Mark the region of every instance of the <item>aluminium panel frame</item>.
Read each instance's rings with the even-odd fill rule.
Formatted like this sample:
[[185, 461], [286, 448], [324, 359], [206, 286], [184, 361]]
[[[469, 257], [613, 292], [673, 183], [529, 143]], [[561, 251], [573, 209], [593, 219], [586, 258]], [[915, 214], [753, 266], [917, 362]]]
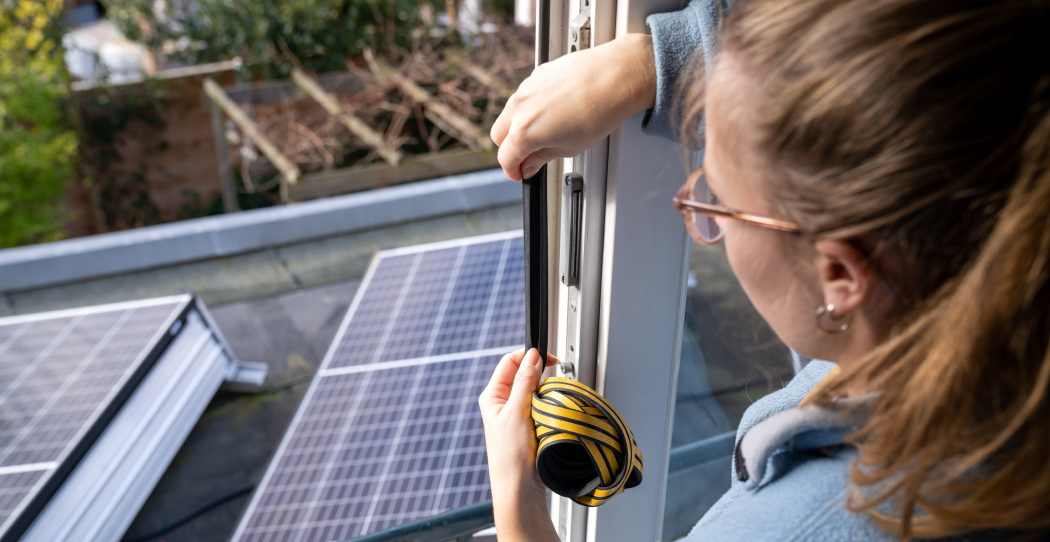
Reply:
[[15, 324], [169, 304], [174, 305], [171, 315], [155, 332], [148, 351], [132, 364], [135, 368], [129, 377], [116, 385], [102, 414], [82, 430], [74, 450], [59, 461], [60, 465], [39, 493], [12, 514], [17, 532], [10, 530], [3, 535], [23, 542], [42, 541], [119, 541], [221, 384], [237, 374], [239, 363], [203, 302], [192, 293], [2, 318], [1, 324]]
[[120, 540], [220, 386], [236, 365], [228, 353], [228, 348], [209, 324], [205, 308], [191, 304], [169, 345], [104, 432], [22, 538], [20, 542], [72, 542], [76, 541], [115, 542]]
[[136, 368], [118, 384], [104, 401], [106, 405], [102, 412], [84, 426], [72, 440], [77, 443], [63, 456], [57, 460], [58, 466], [50, 476], [38, 482], [33, 496], [25, 500], [13, 511], [3, 526], [0, 542], [16, 542], [26, 532], [75, 470], [153, 367], [174, 338], [175, 334], [169, 333], [173, 326], [181, 327], [193, 305], [193, 296], [189, 294], [172, 296], [32, 314], [0, 318], [0, 324], [8, 325], [67, 317], [86, 316], [98, 313], [168, 304], [177, 304], [171, 316], [158, 330], [148, 344], [154, 345], [132, 364]]

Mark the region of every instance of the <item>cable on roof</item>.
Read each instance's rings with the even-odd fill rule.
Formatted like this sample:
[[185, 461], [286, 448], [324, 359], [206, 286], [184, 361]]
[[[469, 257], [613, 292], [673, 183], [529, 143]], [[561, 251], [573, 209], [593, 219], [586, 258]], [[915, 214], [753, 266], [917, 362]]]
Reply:
[[255, 487], [254, 483], [225, 494], [199, 507], [183, 517], [167, 525], [148, 534], [131, 539], [126, 539], [122, 542], [147, 542], [151, 540], [156, 539], [202, 515], [207, 512], [238, 497], [250, 493]]

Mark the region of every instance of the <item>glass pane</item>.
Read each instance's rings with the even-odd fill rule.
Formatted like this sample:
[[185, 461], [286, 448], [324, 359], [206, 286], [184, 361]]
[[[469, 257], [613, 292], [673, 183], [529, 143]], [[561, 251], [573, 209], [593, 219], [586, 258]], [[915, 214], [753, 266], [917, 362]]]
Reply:
[[757, 399], [782, 387], [793, 375], [790, 350], [779, 340], [750, 303], [733, 274], [726, 257], [724, 245], [705, 246], [694, 244], [691, 252], [689, 280], [672, 440], [671, 464], [665, 501], [664, 540], [675, 540], [685, 535], [710, 507], [729, 487], [733, 437], [744, 411]]

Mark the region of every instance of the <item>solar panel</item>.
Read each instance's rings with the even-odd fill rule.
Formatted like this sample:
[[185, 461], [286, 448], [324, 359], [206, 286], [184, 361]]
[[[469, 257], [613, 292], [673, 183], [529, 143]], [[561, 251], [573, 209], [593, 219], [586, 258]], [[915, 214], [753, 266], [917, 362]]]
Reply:
[[523, 242], [520, 231], [382, 252], [375, 257], [332, 345], [231, 539], [236, 542], [316, 542], [345, 540], [490, 498], [482, 425], [476, 400], [502, 355], [524, 344]]
[[0, 319], [0, 541], [118, 540], [215, 391], [225, 378], [235, 376], [237, 366], [219, 334], [210, 326], [205, 308], [189, 294], [155, 299]]
[[185, 300], [163, 299], [154, 303], [117, 306], [100, 312], [80, 311], [0, 320], [0, 475], [0, 490], [3, 496], [0, 506], [0, 533], [6, 532], [19, 514], [45, 487], [65, 459], [72, 455], [79, 441], [90, 432], [94, 423], [103, 420], [106, 407], [114, 401], [124, 383], [134, 379], [135, 370], [148, 356], [159, 339], [185, 306]]

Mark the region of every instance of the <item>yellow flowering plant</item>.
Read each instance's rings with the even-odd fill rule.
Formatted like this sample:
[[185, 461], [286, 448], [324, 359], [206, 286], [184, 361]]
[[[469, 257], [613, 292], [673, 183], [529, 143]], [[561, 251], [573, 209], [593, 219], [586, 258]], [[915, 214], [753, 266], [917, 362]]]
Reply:
[[69, 78], [64, 66], [61, 36], [62, 0], [0, 0], [0, 247], [16, 246], [61, 238], [64, 215], [62, 197], [67, 185], [74, 180], [77, 152], [77, 134], [71, 127], [64, 109], [69, 95]]

